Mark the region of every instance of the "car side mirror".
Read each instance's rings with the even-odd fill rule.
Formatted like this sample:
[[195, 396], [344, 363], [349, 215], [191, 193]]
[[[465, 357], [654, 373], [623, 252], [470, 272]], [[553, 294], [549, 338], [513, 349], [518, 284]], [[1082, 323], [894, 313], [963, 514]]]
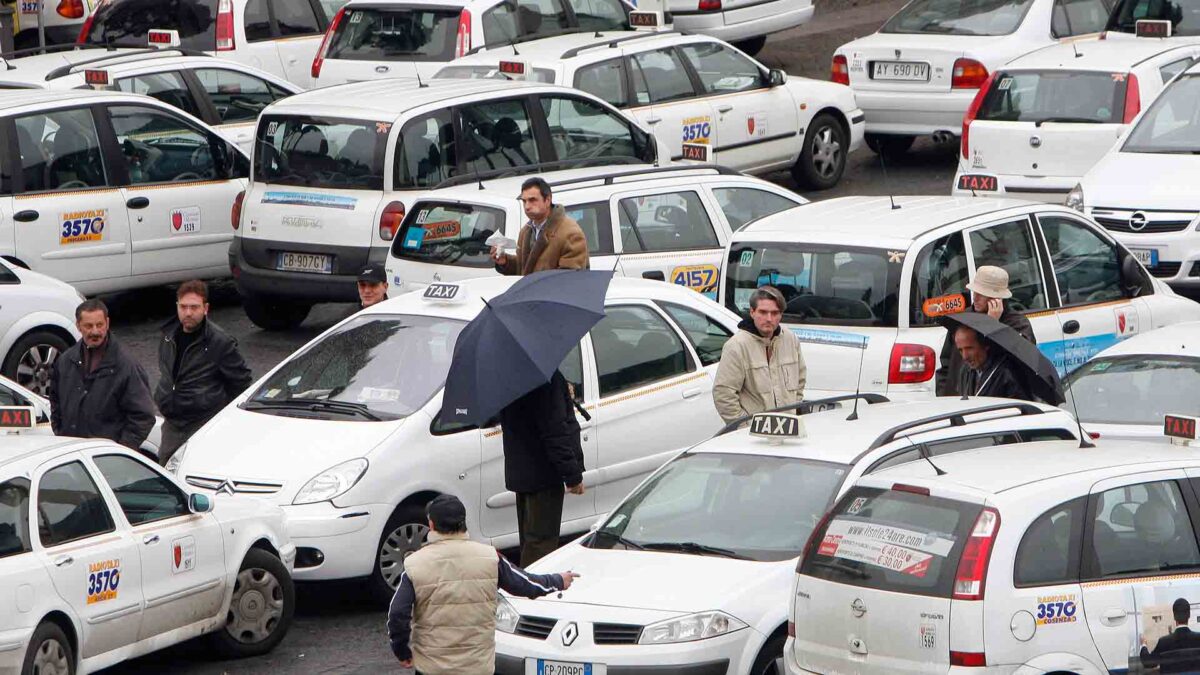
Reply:
[[780, 69], [771, 69], [768, 74], [768, 83], [770, 87], [776, 87], [785, 84], [787, 80], [787, 73]]
[[1120, 271], [1121, 287], [1127, 297], [1139, 297], [1146, 289], [1146, 280], [1139, 264], [1132, 254], [1122, 251], [1123, 255], [1121, 261]]
[[207, 495], [196, 493], [191, 493], [188, 502], [190, 512], [198, 514], [206, 513], [212, 510], [212, 503], [210, 499]]

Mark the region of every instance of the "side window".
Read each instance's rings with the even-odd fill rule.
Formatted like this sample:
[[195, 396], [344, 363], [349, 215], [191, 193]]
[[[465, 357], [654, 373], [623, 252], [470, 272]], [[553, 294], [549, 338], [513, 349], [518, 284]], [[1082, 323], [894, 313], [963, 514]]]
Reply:
[[675, 50], [668, 48], [633, 55], [630, 60], [631, 75], [633, 80], [635, 99], [632, 105], [644, 105], [688, 98], [695, 96], [696, 91], [679, 56]]
[[575, 88], [591, 94], [605, 101], [618, 108], [624, 108], [630, 104], [625, 77], [624, 63], [622, 59], [617, 58], [584, 67], [577, 71], [575, 78]]
[[1163, 83], [1166, 84], [1177, 75], [1192, 65], [1196, 61], [1188, 56], [1187, 58], [1177, 60], [1160, 67], [1160, 73]]
[[711, 94], [725, 94], [764, 87], [763, 73], [756, 64], [747, 57], [718, 43], [691, 43], [680, 48], [699, 76], [706, 93]]
[[15, 478], [0, 484], [0, 559], [31, 551], [31, 538], [29, 530], [29, 504], [30, 482], [24, 478]]
[[736, 231], [750, 221], [800, 205], [801, 203], [769, 191], [746, 187], [713, 188], [713, 193], [732, 230]]
[[1068, 218], [1050, 216], [1039, 219], [1051, 259], [1062, 305], [1066, 306], [1115, 300], [1124, 298], [1121, 284], [1118, 251], [1115, 245], [1105, 240], [1086, 226]]
[[632, 129], [628, 120], [594, 102], [583, 99], [553, 96], [540, 98], [541, 104], [557, 159], [579, 159], [601, 157], [642, 158], [638, 141], [641, 133]]
[[1079, 577], [1080, 538], [1082, 529], [1082, 516], [1086, 499], [1079, 498], [1052, 508], [1035, 520], [1024, 534], [1017, 550], [1014, 568], [1014, 584], [1018, 587], [1045, 585], [1077, 581]]
[[[1020, 436], [1015, 433], [1003, 433], [999, 434], [989, 434], [921, 443], [928, 452], [927, 457], [934, 457], [961, 451], [1021, 442]], [[871, 473], [888, 468], [912, 462], [923, 461], [921, 446], [911, 447], [894, 453], [871, 465], [865, 473]]]
[[577, 222], [585, 234], [590, 255], [610, 255], [614, 253], [610, 211], [608, 202], [595, 202], [586, 204], [566, 206], [565, 210], [566, 214]]
[[969, 280], [969, 269], [962, 233], [955, 232], [926, 245], [920, 252], [914, 264], [910, 297], [910, 326], [936, 325], [939, 319], [927, 316], [924, 312], [924, 302], [928, 299], [957, 294], [966, 294], [966, 284]]
[[402, 128], [396, 156], [396, 188], [431, 187], [454, 175], [457, 162], [450, 110], [441, 110], [409, 121]]
[[658, 303], [682, 330], [698, 354], [701, 366], [707, 366], [719, 362], [725, 342], [732, 337], [732, 333], [723, 326], [704, 314], [695, 310], [671, 303]]
[[273, 39], [269, 12], [267, 5], [268, 0], [248, 0], [244, 15], [245, 30], [247, 41], [253, 42]]
[[217, 167], [209, 136], [178, 117], [154, 109], [131, 106], [113, 106], [109, 108], [115, 134], [128, 167], [131, 184], [143, 184], [208, 180], [218, 177]]
[[287, 97], [289, 93], [259, 78], [233, 70], [217, 68], [201, 68], [192, 71], [209, 97], [223, 124], [255, 121], [261, 110], [274, 101]]
[[102, 187], [109, 184], [92, 113], [87, 108], [40, 113], [15, 118], [15, 124], [25, 192]]
[[1189, 568], [1200, 568], [1200, 556], [1191, 521], [1185, 508], [1179, 486], [1173, 481], [1162, 481], [1122, 487], [1106, 491], [1094, 498], [1090, 517], [1093, 521], [1092, 540], [1085, 549], [1085, 556], [1090, 556], [1090, 579], [1134, 574], [1147, 575], [1168, 571], [1176, 573]]
[[484, 12], [482, 20], [484, 35], [485, 46], [495, 46], [501, 44], [507, 44], [514, 41], [519, 37], [516, 24], [516, 4], [510, 1], [499, 4]]
[[49, 547], [115, 530], [114, 522], [96, 485], [81, 462], [75, 461], [47, 471], [40, 480], [37, 499], [39, 537], [42, 545]]
[[627, 11], [620, 0], [571, 0], [570, 4], [573, 8], [579, 30], [584, 32], [591, 31], [620, 31], [629, 29]]
[[695, 367], [684, 345], [673, 329], [657, 314], [644, 306], [609, 307], [606, 316], [591, 331], [599, 378], [599, 393], [602, 398], [627, 390], [693, 371]]
[[537, 145], [535, 140], [524, 100], [503, 100], [463, 106], [460, 110], [464, 146], [461, 157], [465, 173], [484, 172], [491, 170], [531, 165], [540, 161]]
[[1051, 26], [1052, 36], [1056, 38], [1068, 37], [1072, 34], [1064, 2], [1063, 0], [1056, 0], [1053, 6], [1052, 13], [1052, 22]]
[[517, 35], [523, 39], [531, 39], [535, 37], [544, 37], [560, 33], [571, 27], [561, 0], [516, 0], [516, 22], [518, 30]]
[[718, 240], [706, 210], [697, 193], [692, 191], [670, 193], [626, 198], [619, 201], [619, 220], [623, 252], [666, 251], [719, 247]]
[[584, 378], [581, 349], [577, 343], [560, 364], [559, 370], [567, 381], [574, 400], [582, 404], [584, 400]]
[[184, 111], [198, 118], [202, 117], [199, 108], [182, 75], [176, 71], [170, 71], [123, 78], [116, 81], [117, 88], [121, 91], [149, 96], [169, 105]]
[[104, 479], [115, 494], [118, 502], [130, 525], [135, 526], [189, 513], [186, 495], [169, 480], [132, 458], [120, 455], [104, 455], [96, 457], [94, 461]]
[[271, 0], [280, 37], [300, 36], [321, 34], [323, 30], [315, 10], [308, 0]]
[[[1061, 37], [1074, 36], [1100, 32], [1104, 27], [1107, 21], [1109, 12], [1101, 0], [1058, 0], [1055, 5], [1052, 23], [1052, 32], [1055, 37]], [[1064, 15], [1065, 21], [1065, 27], [1059, 19], [1060, 13]]]
[[1038, 257], [1028, 218], [1022, 219], [974, 230], [969, 233], [970, 242], [976, 268], [987, 265], [1003, 268], [1009, 274], [1009, 288], [1014, 296], [1008, 302], [1014, 311], [1027, 311], [1045, 309], [1048, 305]]

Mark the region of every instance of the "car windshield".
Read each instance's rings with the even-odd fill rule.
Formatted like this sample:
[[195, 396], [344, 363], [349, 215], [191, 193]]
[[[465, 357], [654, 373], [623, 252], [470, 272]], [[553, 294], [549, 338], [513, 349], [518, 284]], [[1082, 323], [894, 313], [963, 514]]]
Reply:
[[895, 327], [897, 323], [899, 281], [903, 256], [883, 249], [803, 243], [769, 243], [733, 242], [730, 249], [724, 302], [728, 308], [748, 316], [750, 295], [761, 285], [773, 285], [782, 292], [787, 303], [783, 318], [784, 323], [827, 325]]
[[[516, 79], [506, 74], [501, 72], [498, 65], [469, 65], [447, 66], [438, 71], [434, 77], [444, 79]], [[524, 79], [528, 81], [543, 83], [554, 83], [555, 75], [553, 70], [542, 68], [532, 68], [525, 74]]]
[[981, 35], [994, 36], [1010, 34], [1016, 30], [1034, 0], [913, 0], [890, 19], [881, 29], [881, 33], [916, 33], [962, 35]]
[[1163, 91], [1139, 120], [1122, 148], [1122, 152], [1176, 154], [1200, 154], [1200, 75], [1189, 75], [1178, 78]]
[[1200, 0], [1120, 0], [1109, 19], [1108, 30], [1130, 33], [1136, 32], [1136, 22], [1141, 19], [1154, 20], [1169, 20], [1173, 23], [1172, 36], [1191, 36], [1200, 35]]
[[384, 122], [291, 115], [264, 115], [259, 120], [254, 157], [254, 179], [265, 183], [345, 189], [383, 190], [383, 159], [386, 140], [391, 124]]
[[594, 548], [616, 548], [676, 551], [764, 561], [781, 561], [799, 556], [810, 533], [829, 506], [850, 468], [841, 464], [783, 457], [716, 453], [686, 454], [670, 462], [622, 502], [585, 545]]
[[1043, 71], [999, 72], [981, 103], [975, 119], [985, 121], [1061, 122], [1084, 123], [1119, 123], [1123, 120], [1127, 77], [1125, 73], [1091, 72], [1053, 70]]
[[218, 0], [107, 0], [96, 4], [96, 8], [92, 18], [87, 25], [91, 27], [82, 41], [87, 44], [135, 47], [147, 47], [147, 33], [152, 29], [176, 30], [180, 33], [181, 48], [212, 51], [216, 48], [215, 28]]
[[417, 202], [409, 213], [392, 245], [392, 254], [398, 258], [428, 263], [466, 267], [489, 268], [494, 267], [486, 241], [494, 232], [504, 232], [505, 211], [499, 209], [454, 202], [428, 202]]
[[1180, 396], [1180, 392], [1200, 391], [1200, 358], [1160, 355], [1137, 355], [1094, 359], [1075, 371], [1065, 384], [1067, 400], [1062, 407], [1068, 411], [1078, 411], [1078, 418], [1085, 423], [1162, 426], [1165, 414], [1200, 416], [1200, 401], [1194, 397]]
[[332, 38], [326, 55], [326, 59], [365, 60], [446, 61], [453, 59], [456, 45], [459, 12], [447, 9], [416, 6], [384, 9], [355, 8], [345, 13]]
[[354, 318], [289, 360], [241, 405], [245, 409], [287, 415], [340, 419], [385, 420], [405, 417], [420, 409], [443, 387], [456, 340], [466, 322], [436, 317], [407, 315], [369, 315]]

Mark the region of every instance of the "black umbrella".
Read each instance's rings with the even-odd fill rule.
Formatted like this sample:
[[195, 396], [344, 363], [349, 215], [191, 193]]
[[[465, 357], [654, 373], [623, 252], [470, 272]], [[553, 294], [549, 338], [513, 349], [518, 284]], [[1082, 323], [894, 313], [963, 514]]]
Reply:
[[553, 270], [526, 275], [505, 292], [485, 302], [485, 308], [461, 332], [456, 343], [444, 390], [441, 417], [443, 421], [480, 425], [493, 417], [508, 404], [548, 381], [570, 351], [605, 314], [604, 305], [607, 288], [613, 275], [612, 271]]
[[1051, 405], [1059, 405], [1065, 401], [1062, 385], [1055, 366], [1037, 347], [1014, 329], [984, 313], [966, 311], [943, 316], [944, 325], [952, 332], [959, 324], [971, 328], [997, 348], [1010, 355], [1010, 361], [1018, 366], [1032, 394]]

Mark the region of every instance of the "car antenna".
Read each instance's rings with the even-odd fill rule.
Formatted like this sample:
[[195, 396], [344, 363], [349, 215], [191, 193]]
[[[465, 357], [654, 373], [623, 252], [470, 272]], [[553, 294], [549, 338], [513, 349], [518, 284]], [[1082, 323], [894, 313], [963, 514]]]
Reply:
[[858, 415], [857, 410], [859, 402], [859, 398], [861, 391], [861, 379], [863, 362], [867, 346], [868, 336], [862, 336], [862, 344], [860, 348], [860, 361], [856, 378], [856, 389], [853, 410], [846, 419], [848, 421], [853, 421], [858, 419]]
[[1079, 58], [1082, 57], [1082, 53], [1081, 55], [1078, 50], [1077, 45], [1073, 40], [1071, 44], [1073, 48], [1075, 58]]
[[902, 208], [895, 203], [891, 188], [882, 147], [880, 149], [879, 159], [884, 178], [885, 186], [888, 192], [889, 199], [891, 206], [891, 210], [896, 210]]
[[937, 476], [942, 476], [947, 474], [947, 472], [941, 469], [935, 464], [932, 461], [928, 447], [925, 443], [918, 444], [914, 443], [908, 435], [904, 435], [904, 438], [913, 446], [917, 449], [920, 457], [929, 463], [930, 466], [934, 469]]
[[[1079, 449], [1094, 448], [1095, 444], [1091, 442], [1089, 436], [1082, 427], [1082, 423], [1079, 417], [1077, 404], [1077, 400], [1075, 396], [1071, 396], [1071, 402], [1079, 433], [1080, 439]], [[1066, 390], [1070, 387], [1064, 388], [1064, 397], [1066, 394]]]
[[426, 88], [428, 85], [423, 82], [419, 73], [419, 68], [414, 73], [416, 77], [418, 84], [418, 88]]

